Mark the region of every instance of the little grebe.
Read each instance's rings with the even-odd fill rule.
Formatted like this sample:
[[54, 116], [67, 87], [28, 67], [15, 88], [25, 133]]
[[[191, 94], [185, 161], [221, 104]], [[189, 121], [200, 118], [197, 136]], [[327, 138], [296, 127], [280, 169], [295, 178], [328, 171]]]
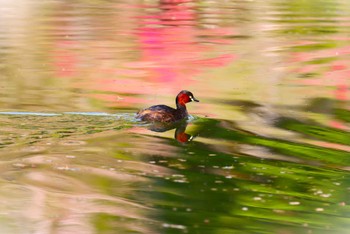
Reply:
[[184, 90], [183, 90], [177, 95], [176, 100], [176, 109], [173, 108], [165, 105], [156, 105], [139, 111], [137, 114], [136, 118], [137, 118], [144, 121], [153, 122], [174, 122], [188, 117], [188, 113], [185, 104], [192, 101], [198, 102], [200, 101], [196, 99], [191, 92]]

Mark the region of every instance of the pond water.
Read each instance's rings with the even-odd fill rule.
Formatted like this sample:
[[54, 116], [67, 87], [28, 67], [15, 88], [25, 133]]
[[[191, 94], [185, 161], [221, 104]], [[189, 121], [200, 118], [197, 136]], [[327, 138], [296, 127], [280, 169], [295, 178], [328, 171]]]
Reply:
[[[349, 102], [350, 52], [350, 1], [344, 0], [248, 1], [171, 0], [127, 1], [56, 1], [15, 0], [0, 2], [0, 171], [0, 233], [259, 233], [300, 234], [329, 233], [350, 234], [350, 108]], [[138, 110], [154, 104], [173, 105], [176, 94], [183, 89], [190, 90], [200, 102], [186, 105], [191, 115], [188, 120], [168, 126], [143, 123], [134, 118]]]

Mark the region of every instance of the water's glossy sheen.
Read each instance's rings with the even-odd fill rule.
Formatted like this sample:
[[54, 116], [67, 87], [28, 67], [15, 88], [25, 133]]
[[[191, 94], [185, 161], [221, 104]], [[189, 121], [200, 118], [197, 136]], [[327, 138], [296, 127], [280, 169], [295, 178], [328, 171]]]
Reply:
[[[327, 233], [348, 234], [350, 229], [350, 108], [349, 104], [350, 38], [350, 2], [346, 0], [193, 1], [189, 0], [135, 1], [24, 1], [1, 1], [0, 15], [0, 233], [199, 233], [251, 233], [272, 234]], [[174, 98], [181, 89], [190, 90], [201, 102], [186, 105], [191, 115], [189, 121], [166, 125], [142, 123], [134, 119], [136, 110], [156, 104], [175, 106]]]

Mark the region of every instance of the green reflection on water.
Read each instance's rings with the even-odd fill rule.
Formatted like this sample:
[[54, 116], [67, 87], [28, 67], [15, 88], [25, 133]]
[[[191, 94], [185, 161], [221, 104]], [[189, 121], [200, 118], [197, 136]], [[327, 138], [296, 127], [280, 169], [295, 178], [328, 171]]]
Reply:
[[[2, 116], [1, 121], [6, 122], [8, 137], [14, 142], [2, 145], [6, 150], [14, 149], [19, 145], [23, 147], [32, 146], [28, 152], [12, 152], [20, 161], [15, 163], [8, 159], [18, 170], [13, 176], [24, 186], [46, 187], [80, 196], [81, 202], [88, 201], [90, 212], [88, 216], [94, 228], [101, 233], [109, 233], [117, 229], [122, 232], [195, 233], [274, 233], [286, 230], [298, 233], [310, 231], [318, 233], [334, 232], [345, 233], [349, 225], [348, 193], [350, 186], [350, 176], [346, 168], [349, 164], [349, 152], [285, 139], [271, 138], [241, 129], [232, 121], [207, 118], [197, 118], [188, 124], [182, 125], [177, 130], [197, 137], [188, 143], [178, 142], [173, 136], [174, 129], [167, 132], [153, 133], [140, 126], [127, 120], [117, 120], [109, 116], [96, 116], [62, 115], [52, 117], [44, 116]], [[329, 139], [345, 146], [350, 144], [345, 140], [349, 133], [320, 125], [310, 121], [306, 124], [291, 118], [280, 117], [274, 122], [279, 128], [297, 132], [324, 142]], [[30, 175], [41, 172], [57, 175], [45, 183]], [[76, 189], [62, 185], [57, 178], [64, 178], [79, 185]], [[45, 146], [47, 142], [51, 144], [50, 150]], [[265, 157], [260, 157], [260, 153], [266, 151]], [[346, 117], [347, 111], [337, 111], [343, 113]], [[17, 125], [20, 119], [23, 125]]]
[[[221, 121], [211, 119], [207, 119], [195, 123], [196, 129], [201, 137], [216, 138], [228, 144], [232, 144], [228, 154], [226, 147], [219, 148], [211, 144], [203, 144], [196, 141], [183, 148], [181, 153], [163, 163], [164, 158], [153, 155], [149, 157], [159, 165], [175, 170], [174, 174], [164, 178], [151, 177], [154, 184], [149, 190], [143, 191], [141, 196], [157, 208], [156, 219], [162, 219], [167, 224], [178, 224], [172, 229], [184, 229], [190, 233], [223, 233], [235, 230], [244, 233], [274, 233], [284, 230], [299, 232], [311, 230], [321, 233], [328, 229], [334, 231], [345, 232], [349, 226], [348, 219], [349, 208], [344, 205], [348, 200], [347, 195], [350, 183], [348, 172], [326, 167], [312, 166], [314, 159], [348, 166], [349, 153], [330, 149], [275, 139], [260, 137], [240, 131], [221, 127]], [[291, 157], [286, 161], [257, 158], [252, 155], [242, 154], [234, 146], [235, 142], [263, 146], [272, 151]], [[292, 162], [294, 158], [306, 158], [311, 165], [306, 165]], [[170, 233], [182, 232], [178, 230], [166, 230]], [[172, 225], [164, 225], [171, 229]]]

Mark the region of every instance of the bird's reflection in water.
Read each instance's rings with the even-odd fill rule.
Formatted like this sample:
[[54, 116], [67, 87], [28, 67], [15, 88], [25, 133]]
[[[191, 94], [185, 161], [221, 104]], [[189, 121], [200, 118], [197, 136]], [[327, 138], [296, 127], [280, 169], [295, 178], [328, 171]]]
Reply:
[[185, 132], [188, 125], [188, 122], [186, 121], [179, 121], [181, 122], [171, 123], [153, 123], [149, 126], [148, 127], [149, 130], [156, 132], [165, 132], [176, 128], [174, 137], [178, 142], [182, 143], [186, 143], [192, 141], [194, 138], [195, 137]]

